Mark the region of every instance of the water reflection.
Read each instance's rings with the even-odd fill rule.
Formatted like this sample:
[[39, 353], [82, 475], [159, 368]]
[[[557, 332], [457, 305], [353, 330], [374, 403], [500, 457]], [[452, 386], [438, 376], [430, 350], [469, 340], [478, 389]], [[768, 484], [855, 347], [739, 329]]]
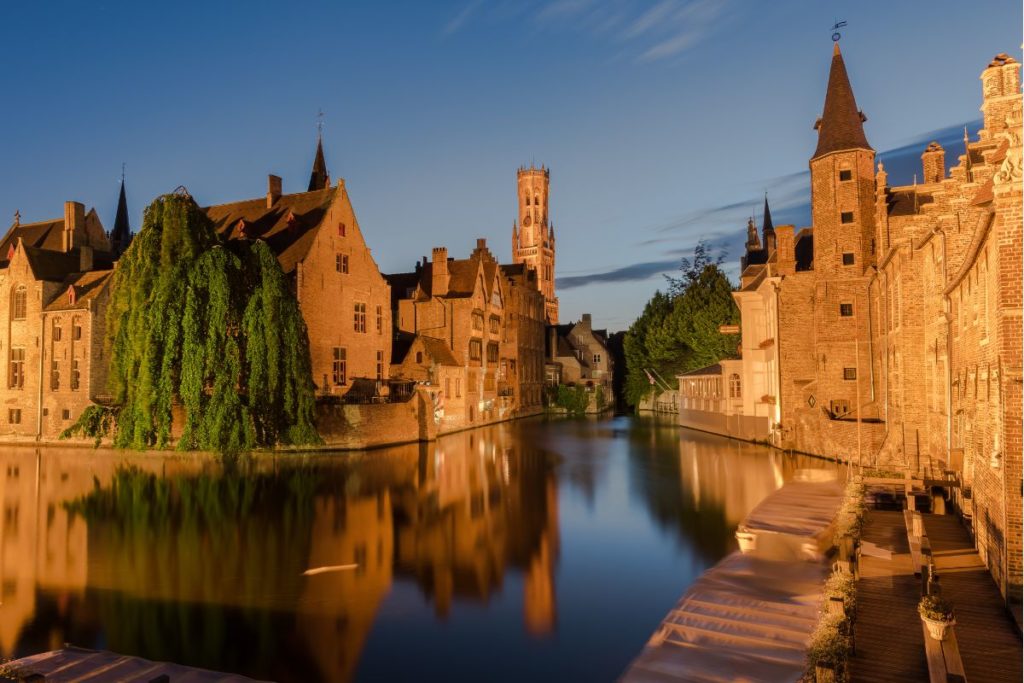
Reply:
[[[58, 647], [64, 642], [282, 681], [342, 681], [416, 675], [429, 679], [612, 679], [620, 672], [689, 581], [732, 548], [734, 526], [758, 500], [789, 478], [800, 462], [765, 449], [681, 432], [671, 426], [621, 419], [614, 421], [527, 421], [452, 435], [437, 442], [342, 456], [264, 457], [227, 466], [207, 458], [139, 456], [77, 449], [8, 449], [0, 454], [0, 594], [0, 656], [13, 657]], [[604, 609], [616, 618], [599, 619]]]

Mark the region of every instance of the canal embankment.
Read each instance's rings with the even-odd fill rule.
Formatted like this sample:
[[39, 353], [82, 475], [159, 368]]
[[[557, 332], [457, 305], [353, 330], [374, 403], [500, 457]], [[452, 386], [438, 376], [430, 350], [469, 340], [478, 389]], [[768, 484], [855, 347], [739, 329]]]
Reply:
[[621, 680], [631, 683], [658, 681], [799, 680], [807, 670], [807, 648], [821, 621], [823, 599], [829, 568], [825, 559], [833, 544], [845, 495], [833, 471], [801, 470], [793, 481], [769, 495], [749, 513], [736, 530], [740, 548], [703, 574], [686, 592], [666, 616]]

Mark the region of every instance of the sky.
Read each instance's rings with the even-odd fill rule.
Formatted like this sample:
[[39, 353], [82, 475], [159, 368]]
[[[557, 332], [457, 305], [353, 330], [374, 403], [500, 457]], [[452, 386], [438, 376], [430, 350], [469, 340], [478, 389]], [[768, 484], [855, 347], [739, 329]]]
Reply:
[[458, 0], [261, 2], [257, 0], [207, 0], [203, 2], [36, 2], [5, 6], [4, 40], [0, 42], [0, 222], [18, 212], [24, 222], [60, 217], [67, 199], [95, 206], [106, 228], [112, 227], [123, 163], [133, 229], [150, 200], [183, 184], [202, 206], [264, 195], [268, 172], [283, 176], [285, 192], [305, 191], [316, 145], [318, 112], [323, 111], [323, 141], [331, 178], [344, 178], [368, 244], [383, 273], [407, 271], [436, 245], [464, 258], [483, 236], [500, 261], [511, 261], [511, 225], [516, 216], [516, 168], [533, 163], [551, 168], [550, 214], [557, 234], [556, 272], [563, 323], [590, 311], [596, 326], [625, 330], [682, 257], [702, 238], [721, 250], [734, 278], [749, 216], [760, 211], [767, 190], [775, 223], [808, 224], [807, 161], [813, 152], [831, 57], [831, 26], [845, 19], [840, 42], [869, 141], [887, 163], [891, 184], [910, 183], [926, 142], [938, 138], [947, 149], [947, 165], [955, 164], [965, 124], [974, 136], [980, 125], [980, 72], [997, 52], [1020, 58], [1022, 10], [1019, 0], [884, 2], [872, 0]]

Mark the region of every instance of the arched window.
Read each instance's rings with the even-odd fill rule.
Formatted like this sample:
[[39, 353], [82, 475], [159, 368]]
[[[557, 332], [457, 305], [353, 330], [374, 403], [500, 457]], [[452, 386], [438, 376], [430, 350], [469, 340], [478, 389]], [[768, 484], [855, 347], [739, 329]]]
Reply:
[[27, 312], [27, 288], [23, 285], [16, 287], [12, 295], [11, 316], [13, 320], [22, 320], [26, 318]]
[[741, 382], [740, 377], [737, 373], [732, 373], [729, 378], [729, 398], [741, 398]]

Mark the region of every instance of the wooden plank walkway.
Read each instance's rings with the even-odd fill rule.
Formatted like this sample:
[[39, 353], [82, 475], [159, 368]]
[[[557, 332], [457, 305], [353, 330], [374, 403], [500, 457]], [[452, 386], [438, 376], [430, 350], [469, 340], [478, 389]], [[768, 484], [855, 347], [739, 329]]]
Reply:
[[0, 679], [6, 675], [18, 680], [52, 683], [260, 683], [247, 677], [184, 666], [172, 663], [156, 662], [106, 651], [98, 651], [66, 645], [63, 649], [34, 655], [6, 663], [0, 673]]
[[[920, 594], [920, 580], [914, 577], [903, 512], [872, 510], [867, 513], [864, 530], [855, 632], [856, 654], [850, 661], [851, 681], [926, 681], [929, 677], [922, 629], [916, 609]], [[1021, 637], [994, 583], [957, 516], [924, 514], [923, 518], [944, 595], [954, 602], [957, 616], [956, 632], [967, 680], [973, 683], [992, 681], [1020, 681], [1022, 674], [1022, 653]], [[879, 556], [891, 551], [891, 560]]]
[[1021, 636], [988, 570], [982, 562], [966, 530], [956, 515], [923, 515], [926, 532], [932, 544], [932, 552], [944, 596], [953, 602], [957, 619], [956, 631], [967, 680], [971, 683], [984, 683], [988, 681], [1020, 681], [1022, 677], [1022, 659], [1024, 655]]
[[[893, 682], [928, 681], [928, 670], [923, 638], [917, 608], [920, 592], [920, 580], [914, 577], [903, 514], [899, 511], [870, 510], [867, 515], [862, 535], [862, 554], [860, 564], [860, 578], [857, 584], [857, 616], [855, 626], [856, 654], [850, 660], [851, 681]], [[871, 546], [892, 553], [891, 560], [871, 555]]]

